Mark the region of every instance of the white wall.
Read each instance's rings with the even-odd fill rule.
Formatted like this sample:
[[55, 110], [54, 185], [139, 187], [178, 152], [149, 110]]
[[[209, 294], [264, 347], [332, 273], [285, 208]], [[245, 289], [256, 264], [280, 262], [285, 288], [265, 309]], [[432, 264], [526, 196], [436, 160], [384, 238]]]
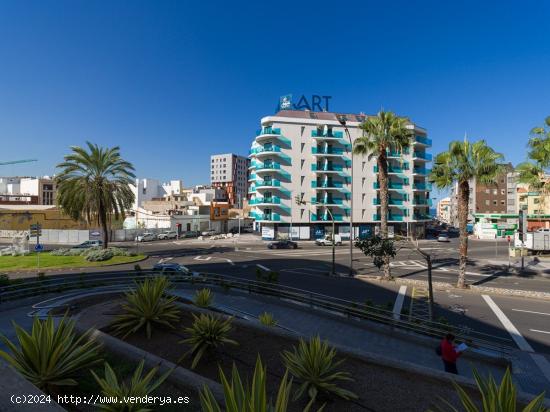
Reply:
[[20, 180], [20, 193], [22, 194], [26, 194], [30, 195], [39, 196], [39, 179], [33, 178], [24, 178]]

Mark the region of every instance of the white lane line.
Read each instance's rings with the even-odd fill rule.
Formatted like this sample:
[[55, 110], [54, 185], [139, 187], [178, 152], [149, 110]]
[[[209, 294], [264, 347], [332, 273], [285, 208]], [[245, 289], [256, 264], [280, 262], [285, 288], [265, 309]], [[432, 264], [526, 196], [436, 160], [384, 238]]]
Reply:
[[539, 312], [526, 310], [516, 309], [512, 309], [512, 311], [522, 312], [535, 314], [544, 315], [550, 316], [550, 313]]
[[540, 333], [546, 334], [550, 334], [550, 331], [546, 331], [534, 329], [529, 329], [530, 331]]
[[496, 304], [489, 295], [482, 295], [482, 299], [483, 298], [502, 324], [507, 331], [511, 336], [521, 350], [528, 352], [534, 352], [534, 350], [508, 318]]
[[230, 265], [235, 266], [235, 264], [232, 260], [225, 258], [220, 258], [227, 261]]
[[271, 270], [265, 266], [260, 264], [256, 264], [256, 266], [263, 270], [267, 271]]
[[401, 319], [400, 318], [400, 313], [401, 313], [404, 302], [405, 294], [406, 296], [407, 287], [406, 285], [402, 285], [399, 290], [394, 304], [393, 311], [393, 318], [397, 320]]

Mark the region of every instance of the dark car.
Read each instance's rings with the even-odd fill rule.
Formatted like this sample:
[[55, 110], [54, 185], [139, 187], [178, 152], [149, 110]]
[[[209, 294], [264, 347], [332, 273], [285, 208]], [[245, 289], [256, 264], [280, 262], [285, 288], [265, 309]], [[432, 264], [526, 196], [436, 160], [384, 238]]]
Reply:
[[266, 246], [270, 249], [297, 249], [299, 245], [295, 242], [288, 240], [279, 240], [281, 241], [271, 242]]
[[189, 273], [189, 270], [183, 266], [180, 265], [176, 263], [156, 263], [153, 267], [153, 271], [157, 272], [168, 273], [181, 273], [185, 274]]
[[182, 235], [183, 238], [192, 238], [197, 237], [201, 234], [199, 232], [195, 231], [186, 231], [188, 232], [184, 232]]
[[83, 248], [83, 249], [88, 248], [101, 247], [103, 244], [104, 243], [100, 240], [89, 240], [77, 245], [76, 245], [72, 247], [78, 249]]

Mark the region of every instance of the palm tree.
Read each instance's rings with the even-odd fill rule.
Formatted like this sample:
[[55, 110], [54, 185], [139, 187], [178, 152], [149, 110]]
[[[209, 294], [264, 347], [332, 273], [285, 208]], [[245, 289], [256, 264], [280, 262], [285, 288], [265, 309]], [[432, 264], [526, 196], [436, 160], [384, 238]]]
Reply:
[[504, 166], [500, 163], [504, 158], [502, 154], [496, 152], [482, 140], [472, 143], [466, 139], [462, 141], [450, 141], [448, 150], [438, 154], [435, 158], [430, 180], [438, 189], [450, 188], [453, 184], [457, 184], [458, 190], [458, 212], [460, 243], [459, 251], [460, 255], [457, 287], [465, 288], [465, 275], [467, 259], [468, 245], [467, 226], [470, 189], [469, 181], [474, 179], [478, 182], [487, 184], [494, 182], [498, 175], [504, 173]]
[[[387, 158], [388, 152], [394, 150], [401, 151], [407, 148], [411, 145], [413, 134], [413, 130], [407, 127], [410, 123], [407, 118], [400, 117], [391, 112], [380, 111], [376, 116], [367, 118], [360, 126], [363, 131], [363, 135], [354, 142], [353, 154], [367, 155], [369, 160], [373, 157], [377, 157], [378, 173], [378, 177], [380, 188], [380, 218], [381, 222], [380, 231], [382, 238], [387, 239], [388, 235], [388, 162]], [[389, 263], [389, 258], [385, 258], [384, 267], [384, 279], [390, 279], [391, 275]]]
[[545, 120], [545, 125], [533, 128], [530, 133], [530, 138], [528, 144], [528, 156], [529, 160], [518, 165], [516, 170], [519, 174], [519, 182], [527, 184], [530, 190], [546, 193], [550, 192], [550, 187], [548, 187], [548, 181], [545, 177], [545, 172], [550, 166], [550, 115]]
[[67, 215], [76, 220], [84, 218], [88, 223], [95, 221], [101, 226], [103, 233], [103, 248], [108, 247], [108, 238], [109, 226], [112, 216], [116, 219], [124, 218], [126, 210], [131, 209], [134, 199], [134, 195], [130, 187], [135, 177], [133, 165], [121, 158], [119, 147], [103, 148], [86, 141], [89, 150], [76, 146], [71, 147], [72, 153], [64, 157], [64, 161], [56, 166], [62, 170], [55, 178], [57, 189], [56, 201], [58, 205]]

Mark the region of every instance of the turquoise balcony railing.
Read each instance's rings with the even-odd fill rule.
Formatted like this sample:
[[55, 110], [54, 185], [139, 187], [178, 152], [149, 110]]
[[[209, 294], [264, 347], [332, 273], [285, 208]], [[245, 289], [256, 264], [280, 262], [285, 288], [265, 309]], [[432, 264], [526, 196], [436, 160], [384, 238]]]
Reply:
[[322, 172], [327, 171], [342, 172], [343, 170], [343, 165], [334, 165], [328, 166], [330, 165], [319, 166], [316, 164], [312, 164], [311, 170], [313, 171], [317, 171]]
[[256, 179], [255, 186], [256, 188], [269, 187], [279, 187], [281, 186], [281, 182], [279, 180], [275, 179], [266, 180], [258, 179], [257, 181]]
[[334, 132], [327, 131], [326, 133], [321, 131], [320, 133], [318, 130], [313, 130], [311, 133], [312, 138], [313, 137], [326, 138], [343, 138], [343, 132], [339, 131], [332, 131]]
[[416, 174], [427, 175], [431, 173], [431, 169], [424, 168], [420, 167], [416, 167], [413, 169], [413, 173]]
[[281, 216], [277, 213], [271, 213], [267, 214], [265, 213], [251, 212], [249, 217], [253, 218], [258, 221], [264, 221], [277, 222], [281, 220]]
[[432, 159], [432, 155], [424, 152], [416, 151], [413, 153], [413, 157], [415, 158], [419, 158], [429, 161], [433, 160]]
[[311, 187], [314, 188], [343, 188], [343, 182], [338, 181], [326, 182], [322, 182], [312, 181], [311, 183]]
[[[404, 201], [403, 199], [394, 199], [390, 198], [389, 200], [388, 198], [388, 204], [391, 205], [403, 205]], [[377, 198], [374, 198], [373, 201], [373, 205], [380, 205], [381, 203], [381, 199]]]
[[[332, 220], [330, 214], [326, 214], [317, 216], [316, 214], [312, 214], [311, 217], [311, 221], [326, 222], [331, 222]], [[335, 223], [337, 221], [343, 221], [343, 215], [339, 214], [333, 214], [334, 219]]]
[[281, 133], [280, 128], [264, 127], [263, 128], [256, 131], [256, 134], [257, 136], [262, 135], [280, 135]]
[[[408, 186], [408, 183], [404, 182], [403, 183], [393, 182], [389, 182], [388, 185], [388, 189], [404, 189], [405, 186]], [[376, 189], [380, 189], [380, 185], [379, 182], [374, 182], [373, 184], [373, 188]]]
[[402, 151], [394, 150], [388, 150], [386, 151], [387, 157], [401, 157], [402, 155], [406, 155], [410, 153], [409, 149], [408, 148], [404, 148]]
[[419, 136], [415, 136], [415, 141], [419, 143], [421, 143], [425, 145], [431, 146], [432, 144], [432, 140], [426, 137]]
[[344, 151], [342, 148], [327, 147], [327, 148], [312, 147], [312, 154], [327, 155], [343, 155]]
[[340, 198], [331, 198], [329, 197], [323, 198], [311, 197], [311, 202], [315, 204], [326, 205], [343, 205], [343, 203], [344, 199]]
[[[389, 165], [391, 166], [388, 166], [388, 173], [402, 173], [409, 169], [408, 165], [404, 165], [401, 167], [393, 166]], [[373, 168], [374, 173], [378, 173], [378, 167], [376, 164]]]
[[420, 190], [432, 190], [431, 184], [429, 183], [414, 183], [413, 185], [413, 189]]
[[248, 189], [248, 193], [256, 193], [256, 189], [255, 185], [250, 185]]
[[432, 205], [432, 201], [431, 199], [419, 198], [415, 198], [412, 203], [416, 206], [430, 206]]
[[271, 196], [273, 197], [259, 197], [252, 199], [249, 201], [249, 205], [268, 204], [270, 204], [277, 205], [281, 203], [281, 199], [280, 198], [276, 196]]
[[[395, 215], [389, 214], [388, 217], [388, 221], [402, 221], [404, 220], [404, 216], [402, 215]], [[381, 219], [381, 215], [379, 214], [373, 214], [373, 221], [380, 221]]]
[[257, 147], [255, 148], [250, 150], [250, 154], [273, 153], [277, 153], [281, 152], [281, 150], [280, 146], [274, 145], [263, 145], [265, 146]]
[[250, 173], [248, 180], [249, 181], [251, 181], [256, 180], [256, 176], [257, 177], [255, 173]]

